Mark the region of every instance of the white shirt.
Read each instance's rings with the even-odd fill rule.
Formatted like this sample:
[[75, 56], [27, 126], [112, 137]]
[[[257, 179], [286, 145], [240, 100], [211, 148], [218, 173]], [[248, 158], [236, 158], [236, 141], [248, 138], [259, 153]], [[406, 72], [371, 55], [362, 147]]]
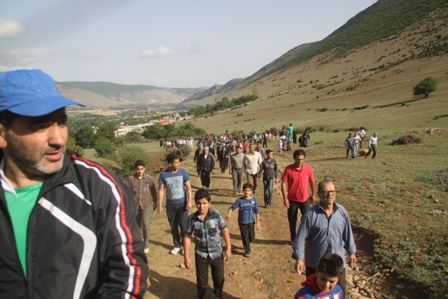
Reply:
[[246, 165], [245, 168], [247, 173], [252, 175], [257, 174], [260, 168], [260, 166], [262, 162], [262, 157], [260, 153], [255, 151], [253, 155], [250, 152], [246, 154], [245, 155], [243, 159], [243, 164]]

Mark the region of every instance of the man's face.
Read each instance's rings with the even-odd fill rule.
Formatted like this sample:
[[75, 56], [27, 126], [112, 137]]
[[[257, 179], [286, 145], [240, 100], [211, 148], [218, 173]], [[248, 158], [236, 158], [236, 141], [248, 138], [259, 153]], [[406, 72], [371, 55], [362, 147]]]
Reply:
[[203, 153], [207, 155], [209, 153], [209, 149], [210, 148], [206, 147], [202, 150], [205, 152]]
[[326, 274], [321, 272], [317, 272], [316, 275], [317, 280], [317, 284], [319, 288], [322, 292], [330, 292], [336, 285], [339, 279], [336, 277], [330, 276]]
[[254, 154], [255, 150], [255, 145], [251, 144], [253, 145], [250, 145], [250, 153], [253, 154]]
[[239, 154], [241, 153], [242, 149], [242, 148], [238, 146], [237, 148], [236, 146], [236, 153]]
[[261, 148], [261, 143], [259, 142], [257, 142], [257, 148]]
[[274, 155], [273, 151], [272, 153], [271, 151], [267, 156], [268, 159], [273, 159]]
[[294, 159], [294, 163], [296, 167], [301, 167], [303, 165], [305, 158], [305, 156], [303, 155], [298, 155], [300, 156], [296, 156]]
[[324, 207], [332, 206], [336, 199], [336, 192], [335, 185], [330, 182], [323, 185], [321, 190], [318, 191], [318, 195], [320, 200], [321, 205]]
[[145, 171], [145, 167], [141, 165], [140, 165], [136, 167], [135, 170], [138, 177], [141, 178], [143, 177]]
[[173, 162], [168, 164], [171, 170], [173, 171], [177, 171], [180, 167], [180, 161], [179, 159], [175, 159], [174, 161], [173, 159]]
[[15, 175], [23, 174], [29, 179], [38, 180], [42, 181], [48, 175], [59, 171], [62, 167], [68, 134], [66, 123], [67, 119], [65, 107], [44, 116], [36, 117], [19, 117], [14, 120], [9, 128], [5, 128], [0, 125], [0, 135], [3, 140], [0, 144], [3, 150], [6, 160], [6, 173], [12, 175], [11, 171], [14, 171]]

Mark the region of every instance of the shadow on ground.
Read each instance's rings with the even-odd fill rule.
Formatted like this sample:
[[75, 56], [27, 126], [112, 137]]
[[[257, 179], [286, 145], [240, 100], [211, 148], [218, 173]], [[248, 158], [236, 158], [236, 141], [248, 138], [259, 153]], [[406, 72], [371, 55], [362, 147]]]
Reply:
[[[179, 299], [177, 298], [190, 299], [197, 298], [197, 291], [196, 284], [190, 281], [180, 278], [165, 276], [155, 271], [150, 270], [150, 274], [151, 286], [148, 290], [145, 297], [146, 298]], [[223, 294], [225, 299], [243, 299], [241, 298], [232, 296], [224, 291]], [[209, 293], [207, 298], [214, 298], [213, 293], [212, 287], [209, 288]], [[192, 272], [191, 270], [191, 275], [195, 275], [195, 271], [194, 268]], [[148, 297], [148, 293], [150, 294]]]

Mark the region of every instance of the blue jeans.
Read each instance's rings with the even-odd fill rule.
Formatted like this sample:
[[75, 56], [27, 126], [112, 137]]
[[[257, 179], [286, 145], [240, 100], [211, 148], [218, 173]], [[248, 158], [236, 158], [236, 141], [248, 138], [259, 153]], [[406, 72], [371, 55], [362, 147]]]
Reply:
[[[188, 212], [186, 209], [186, 202], [181, 204], [167, 204], [166, 209], [167, 215], [171, 230], [171, 235], [172, 233], [174, 247], [181, 248], [182, 243], [187, 224]], [[178, 231], [180, 227], [180, 232]]]
[[266, 207], [272, 203], [272, 197], [273, 191], [274, 179], [263, 179], [264, 189], [264, 203]]

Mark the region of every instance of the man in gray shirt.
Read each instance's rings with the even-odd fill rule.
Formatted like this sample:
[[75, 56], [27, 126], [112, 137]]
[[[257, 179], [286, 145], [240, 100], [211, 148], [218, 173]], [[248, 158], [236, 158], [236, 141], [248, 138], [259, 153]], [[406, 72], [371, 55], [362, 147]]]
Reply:
[[232, 176], [234, 194], [236, 195], [241, 192], [242, 182], [243, 164], [244, 154], [242, 154], [242, 149], [239, 145], [236, 148], [236, 153], [231, 154], [229, 157], [230, 162], [229, 165], [229, 172]]
[[328, 180], [324, 180], [319, 183], [318, 188], [318, 194], [320, 201], [307, 211], [302, 219], [300, 226], [293, 243], [292, 250], [292, 257], [296, 259], [295, 270], [300, 276], [304, 269], [307, 277], [315, 272], [320, 258], [327, 253], [335, 253], [341, 256], [344, 261], [344, 271], [340, 278], [338, 283], [345, 292], [346, 281], [345, 280], [345, 250], [348, 253], [351, 266], [354, 267], [356, 263], [356, 247], [348, 213], [342, 205], [335, 203], [336, 197], [336, 191], [334, 183]]

